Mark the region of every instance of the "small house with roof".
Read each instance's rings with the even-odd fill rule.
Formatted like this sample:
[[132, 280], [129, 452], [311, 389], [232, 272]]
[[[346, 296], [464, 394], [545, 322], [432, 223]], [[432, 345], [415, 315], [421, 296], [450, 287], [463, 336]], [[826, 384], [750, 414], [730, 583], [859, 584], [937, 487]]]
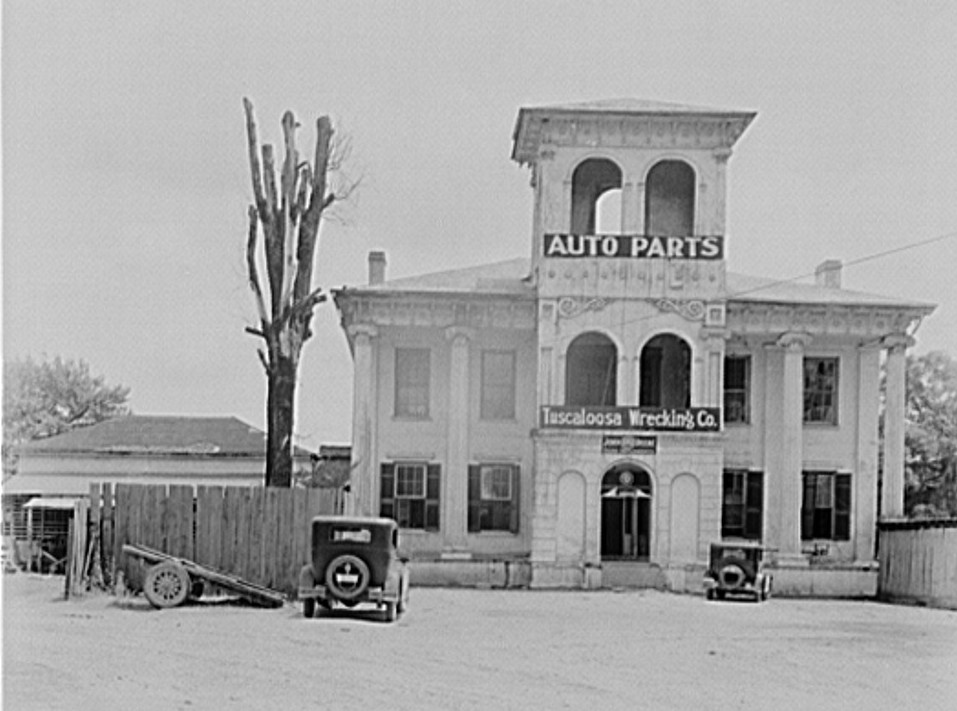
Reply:
[[[64, 549], [68, 518], [73, 514], [75, 501], [89, 494], [91, 483], [172, 484], [238, 486], [260, 486], [264, 483], [266, 440], [264, 432], [234, 417], [170, 416], [129, 415], [24, 444], [19, 448], [17, 473], [3, 483], [4, 535], [20, 541], [27, 539], [27, 528], [32, 536], [50, 540], [53, 549]], [[294, 466], [304, 469], [311, 468], [310, 453], [297, 447], [294, 451]], [[53, 553], [53, 559], [60, 560], [59, 553]]]
[[[512, 159], [529, 169], [534, 197], [529, 257], [394, 281], [385, 279], [385, 254], [370, 254], [368, 284], [340, 289], [333, 294], [355, 363], [351, 496], [356, 513], [395, 517], [420, 575], [461, 582], [505, 569], [505, 579], [543, 587], [652, 586], [699, 590], [710, 541], [757, 541], [773, 551], [777, 588], [794, 594], [865, 595], [874, 593], [876, 518], [901, 514], [903, 497], [904, 353], [932, 305], [844, 289], [840, 261], [823, 261], [813, 283], [781, 282], [727, 271], [725, 205], [729, 158], [755, 113], [631, 100], [617, 100], [520, 109], [514, 131]], [[878, 448], [882, 368], [886, 373], [883, 453]], [[880, 502], [877, 466], [884, 461]]]

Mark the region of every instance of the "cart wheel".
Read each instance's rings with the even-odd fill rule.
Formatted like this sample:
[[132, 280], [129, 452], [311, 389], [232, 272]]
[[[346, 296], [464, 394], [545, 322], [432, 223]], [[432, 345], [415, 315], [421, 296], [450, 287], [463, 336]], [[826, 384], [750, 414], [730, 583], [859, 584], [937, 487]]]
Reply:
[[173, 561], [165, 561], [150, 568], [146, 574], [143, 588], [146, 598], [156, 608], [168, 608], [180, 605], [187, 599], [191, 589], [191, 583], [189, 575], [183, 567]]
[[314, 598], [304, 598], [303, 601], [302, 612], [303, 610], [303, 617], [310, 619], [314, 617], [315, 613], [316, 606], [316, 602]]

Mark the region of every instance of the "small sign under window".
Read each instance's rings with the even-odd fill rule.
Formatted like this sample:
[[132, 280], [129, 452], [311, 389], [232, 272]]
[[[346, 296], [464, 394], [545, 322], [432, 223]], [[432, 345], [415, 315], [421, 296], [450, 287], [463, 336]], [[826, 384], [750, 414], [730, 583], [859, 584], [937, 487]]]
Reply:
[[643, 453], [654, 454], [657, 449], [657, 437], [653, 436], [629, 435], [604, 435], [602, 438], [602, 453], [619, 454], [624, 454]]

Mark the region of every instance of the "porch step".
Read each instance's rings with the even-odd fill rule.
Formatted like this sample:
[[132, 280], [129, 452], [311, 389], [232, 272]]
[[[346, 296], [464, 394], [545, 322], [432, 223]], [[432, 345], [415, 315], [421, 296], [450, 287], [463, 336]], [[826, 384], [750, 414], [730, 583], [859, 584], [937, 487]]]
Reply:
[[630, 561], [602, 561], [601, 566], [602, 573], [600, 585], [604, 588], [626, 588], [639, 589], [644, 588], [665, 589], [666, 585], [665, 577], [659, 565], [654, 563]]

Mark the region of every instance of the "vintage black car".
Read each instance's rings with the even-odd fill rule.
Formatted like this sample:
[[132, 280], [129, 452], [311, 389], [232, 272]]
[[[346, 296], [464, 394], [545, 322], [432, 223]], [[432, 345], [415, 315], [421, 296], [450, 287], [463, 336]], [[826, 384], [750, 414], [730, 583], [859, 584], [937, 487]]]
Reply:
[[316, 604], [327, 610], [339, 605], [351, 608], [363, 603], [374, 605], [383, 612], [384, 619], [392, 622], [407, 609], [409, 597], [409, 574], [406, 560], [400, 557], [398, 549], [398, 526], [395, 520], [384, 518], [330, 516], [316, 516], [311, 523], [311, 563], [304, 566], [300, 574], [298, 595], [302, 603], [303, 615], [308, 618], [315, 616]]
[[711, 544], [709, 566], [704, 576], [704, 588], [707, 599], [711, 600], [716, 598], [722, 601], [728, 595], [743, 595], [752, 597], [756, 601], [764, 601], [771, 595], [772, 577], [764, 568], [766, 561], [767, 548], [758, 544], [724, 542]]

